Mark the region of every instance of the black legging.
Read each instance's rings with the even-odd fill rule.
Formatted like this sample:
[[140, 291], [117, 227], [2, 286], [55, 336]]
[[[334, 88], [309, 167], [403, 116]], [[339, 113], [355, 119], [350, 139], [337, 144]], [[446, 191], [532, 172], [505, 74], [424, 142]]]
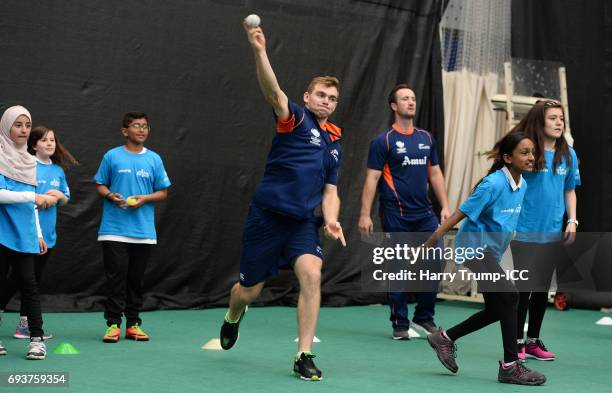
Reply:
[[18, 278], [22, 296], [22, 303], [28, 318], [29, 329], [31, 337], [38, 337], [42, 338], [44, 334], [42, 327], [43, 323], [41, 309], [39, 291], [34, 269], [34, 254], [19, 253], [0, 245], [0, 288], [6, 288], [7, 282], [7, 275], [9, 267], [12, 269], [14, 275]]
[[[512, 362], [518, 360], [517, 349], [516, 322], [517, 315], [516, 310], [518, 299], [516, 290], [511, 281], [503, 279], [494, 284], [490, 282], [478, 281], [480, 290], [484, 298], [485, 308], [471, 316], [467, 319], [446, 331], [449, 338], [454, 341], [498, 321], [500, 322], [504, 352], [504, 363]], [[465, 264], [473, 273], [503, 273], [493, 254], [486, 252], [483, 261], [474, 260]], [[495, 292], [486, 291], [494, 288]]]
[[[19, 281], [12, 269], [8, 276], [6, 284], [0, 292], [0, 309], [5, 309], [7, 305], [15, 294], [19, 289]], [[35, 277], [40, 292], [40, 286], [43, 272], [46, 266], [47, 261], [52, 252], [52, 249], [48, 249], [47, 253], [40, 255], [34, 255], [34, 269]], [[20, 306], [20, 316], [27, 316], [23, 300]]]
[[511, 247], [515, 270], [529, 270], [529, 280], [525, 282], [518, 282], [519, 298], [517, 309], [517, 337], [522, 339], [524, 335], [524, 325], [529, 311], [529, 321], [527, 337], [532, 338], [539, 338], [542, 325], [548, 301], [548, 292], [557, 262], [561, 256], [562, 246], [558, 243], [532, 243], [513, 241]]

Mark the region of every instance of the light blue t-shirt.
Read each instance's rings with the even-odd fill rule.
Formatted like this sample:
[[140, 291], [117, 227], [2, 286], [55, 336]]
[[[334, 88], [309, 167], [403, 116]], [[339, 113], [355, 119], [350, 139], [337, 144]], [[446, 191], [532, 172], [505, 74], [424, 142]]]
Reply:
[[[38, 185], [36, 189], [36, 194], [44, 194], [50, 190], [57, 190], [63, 193], [70, 200], [70, 193], [65, 174], [63, 169], [59, 166], [55, 164], [47, 164], [37, 161], [37, 181]], [[56, 244], [56, 228], [57, 206], [53, 206], [38, 212], [40, 224], [43, 236], [48, 248], [53, 248]]]
[[459, 208], [467, 217], [461, 226], [456, 238], [456, 247], [484, 247], [495, 254], [498, 262], [512, 239], [522, 209], [522, 205], [527, 186], [526, 182], [522, 178], [517, 187], [508, 170], [503, 168], [485, 177], [475, 190]]
[[[36, 225], [34, 208], [36, 204], [31, 203], [0, 204], [0, 244], [12, 250], [23, 253], [39, 254], [40, 250]], [[4, 189], [16, 192], [35, 192], [35, 186], [23, 183], [0, 175], [0, 189]]]
[[[108, 151], [104, 156], [94, 179], [96, 183], [106, 185], [111, 192], [121, 194], [123, 198], [138, 195], [146, 195], [169, 187], [171, 183], [159, 155], [148, 149], [142, 154], [128, 152], [123, 145]], [[156, 239], [156, 233], [154, 221], [154, 204], [148, 203], [136, 209], [121, 209], [105, 198], [103, 206], [102, 220], [98, 234], [101, 236], [106, 235], [122, 236], [143, 239]]]
[[580, 174], [578, 167], [578, 160], [574, 149], [570, 147], [570, 153], [571, 163], [567, 163], [565, 159], [553, 170], [554, 151], [544, 150], [546, 165], [541, 171], [524, 173], [523, 176], [529, 187], [524, 199], [523, 206], [517, 228], [517, 240], [541, 243], [560, 240], [559, 234], [562, 230], [565, 211], [565, 192], [570, 191], [581, 184]]

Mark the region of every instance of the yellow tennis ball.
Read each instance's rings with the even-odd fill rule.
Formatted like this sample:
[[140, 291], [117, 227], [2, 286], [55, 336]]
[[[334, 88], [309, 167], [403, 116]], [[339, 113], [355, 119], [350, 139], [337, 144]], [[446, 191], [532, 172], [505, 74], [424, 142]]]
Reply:
[[128, 205], [134, 205], [139, 201], [136, 198], [132, 197], [128, 197], [125, 201]]

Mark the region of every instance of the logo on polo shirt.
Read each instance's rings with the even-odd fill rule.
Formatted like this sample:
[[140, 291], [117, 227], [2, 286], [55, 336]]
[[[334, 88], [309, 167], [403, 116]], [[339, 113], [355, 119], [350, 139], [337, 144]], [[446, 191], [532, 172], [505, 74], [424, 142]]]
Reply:
[[556, 170], [556, 174], [561, 176], [565, 176], [567, 173], [567, 171], [565, 167], [558, 167]]
[[420, 166], [427, 165], [427, 155], [422, 158], [418, 158], [412, 159], [405, 155], [403, 163], [402, 161], [402, 166], [409, 166], [407, 165], [415, 166]]
[[57, 179], [53, 179], [50, 183], [51, 186], [55, 187], [59, 187], [60, 185], [60, 183]]
[[41, 180], [43, 179], [37, 181], [38, 185], [46, 184], [46, 180]]
[[320, 132], [317, 129], [313, 128], [310, 130], [312, 135], [310, 141], [310, 143], [317, 146], [321, 146]]
[[418, 148], [421, 150], [429, 150], [430, 148], [430, 146], [428, 145], [422, 144], [424, 143], [419, 143]]
[[397, 154], [403, 154], [407, 152], [404, 142], [400, 141], [398, 141], [396, 142], [397, 150]]
[[144, 170], [145, 169], [141, 169], [137, 171], [136, 175], [143, 178], [148, 178], [150, 177], [150, 173]]
[[131, 169], [120, 169], [119, 168], [118, 173], [131, 173]]
[[513, 214], [520, 214], [521, 210], [521, 205], [519, 204], [516, 208], [512, 208], [504, 209], [501, 210], [500, 213]]

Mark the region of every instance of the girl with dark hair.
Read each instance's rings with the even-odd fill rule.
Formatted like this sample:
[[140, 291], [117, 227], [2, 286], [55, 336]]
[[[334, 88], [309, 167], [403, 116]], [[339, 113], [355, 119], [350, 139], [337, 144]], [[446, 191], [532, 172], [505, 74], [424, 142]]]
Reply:
[[[28, 110], [21, 106], [14, 106], [7, 109], [0, 120], [0, 218], [0, 280], [0, 288], [6, 288], [6, 275], [10, 267], [21, 289], [23, 306], [30, 323], [31, 336], [26, 358], [33, 360], [46, 359], [46, 347], [44, 341], [43, 323], [38, 286], [34, 271], [34, 255], [45, 253], [47, 248], [39, 229], [35, 206], [41, 209], [57, 204], [57, 200], [54, 196], [36, 194], [36, 161], [27, 151], [27, 142], [31, 129], [32, 119]], [[0, 355], [6, 355], [6, 350], [0, 343]], [[4, 307], [0, 307], [0, 318]]]
[[[578, 224], [576, 213], [576, 199], [575, 187], [581, 184], [576, 153], [568, 144], [564, 136], [565, 122], [563, 107], [558, 101], [544, 100], [536, 103], [515, 128], [516, 132], [523, 132], [533, 140], [535, 145], [535, 160], [534, 171], [523, 176], [528, 186], [518, 224], [516, 240], [511, 242], [511, 248], [515, 269], [529, 270], [529, 281], [517, 281], [519, 296], [517, 324], [517, 333], [520, 359], [531, 358], [539, 360], [554, 360], [557, 355], [547, 350], [540, 338], [540, 332], [548, 300], [548, 291], [556, 268], [559, 276], [568, 258], [560, 240], [573, 241]], [[526, 341], [523, 340], [527, 312], [529, 312], [529, 322]], [[565, 236], [562, 235], [564, 214], [567, 214]]]
[[529, 369], [518, 361], [516, 335], [516, 308], [518, 297], [516, 290], [510, 280], [502, 279], [496, 282], [486, 277], [495, 274], [505, 277], [504, 272], [498, 264], [509, 243], [518, 221], [524, 196], [527, 188], [521, 173], [531, 171], [534, 164], [534, 143], [523, 133], [508, 133], [497, 143], [495, 161], [486, 177], [481, 180], [467, 199], [432, 235], [423, 246], [428, 248], [436, 245], [438, 240], [449, 230], [463, 219], [467, 218], [460, 228], [455, 241], [456, 252], [462, 246], [466, 251], [468, 247], [478, 250], [474, 258], [464, 263], [474, 274], [484, 298], [485, 308], [462, 322], [447, 330], [440, 329], [428, 336], [428, 341], [443, 365], [454, 374], [459, 370], [455, 361], [456, 353], [456, 340], [499, 320], [501, 326], [504, 355], [504, 360], [499, 364], [498, 382], [525, 385], [540, 385], [546, 381], [545, 375]]
[[[36, 193], [42, 195], [54, 196], [60, 206], [67, 204], [70, 197], [70, 193], [64, 170], [78, 163], [75, 159], [61, 143], [53, 130], [45, 126], [41, 125], [32, 129], [28, 138], [27, 151], [36, 158], [36, 178], [37, 182]], [[52, 250], [56, 244], [56, 223], [57, 209], [55, 205], [44, 209], [39, 208], [38, 215], [43, 238], [47, 246], [47, 252], [35, 256], [34, 270], [36, 281], [40, 285], [42, 274]], [[30, 339], [30, 333], [27, 314], [22, 301], [20, 313], [20, 318], [13, 336], [19, 339]], [[12, 274], [0, 295], [0, 308], [4, 308], [18, 289], [18, 281]], [[48, 334], [43, 338], [47, 339], [52, 338], [52, 334]]]

